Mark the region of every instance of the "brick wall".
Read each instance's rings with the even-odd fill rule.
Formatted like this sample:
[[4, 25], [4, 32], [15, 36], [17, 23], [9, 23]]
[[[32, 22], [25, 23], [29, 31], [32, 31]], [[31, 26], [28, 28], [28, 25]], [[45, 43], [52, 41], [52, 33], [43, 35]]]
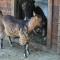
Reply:
[[12, 10], [12, 6], [11, 3], [14, 4], [10, 1], [14, 1], [12, 0], [0, 0], [0, 11], [1, 9], [4, 15], [5, 15], [9, 14], [7, 15], [11, 15]]

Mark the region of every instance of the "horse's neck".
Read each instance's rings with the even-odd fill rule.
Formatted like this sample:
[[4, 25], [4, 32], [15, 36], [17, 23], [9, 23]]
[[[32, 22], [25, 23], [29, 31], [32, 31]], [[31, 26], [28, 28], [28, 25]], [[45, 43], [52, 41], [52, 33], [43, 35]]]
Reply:
[[29, 20], [27, 26], [28, 24], [28, 32], [32, 32], [34, 29], [35, 28], [33, 23], [31, 19], [30, 22]]
[[34, 30], [36, 27], [38, 23], [37, 20], [40, 18], [37, 16], [33, 16], [35, 17], [32, 17], [28, 23], [28, 30], [29, 32]]

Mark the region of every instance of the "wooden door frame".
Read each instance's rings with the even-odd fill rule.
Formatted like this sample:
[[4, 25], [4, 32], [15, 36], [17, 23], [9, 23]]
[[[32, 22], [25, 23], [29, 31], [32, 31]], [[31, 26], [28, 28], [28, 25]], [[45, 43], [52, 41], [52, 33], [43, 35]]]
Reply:
[[53, 0], [48, 0], [48, 17], [47, 30], [47, 47], [51, 48], [52, 46], [52, 16], [53, 18], [52, 14], [53, 4]]
[[14, 1], [16, 0], [11, 0], [11, 15], [14, 16]]

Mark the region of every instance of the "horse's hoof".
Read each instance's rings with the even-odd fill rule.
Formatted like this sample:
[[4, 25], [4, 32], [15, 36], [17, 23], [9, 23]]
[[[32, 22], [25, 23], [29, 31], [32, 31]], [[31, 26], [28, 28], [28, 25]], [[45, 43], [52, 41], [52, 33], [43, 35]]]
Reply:
[[28, 57], [25, 53], [24, 56], [26, 59]]
[[30, 54], [31, 53], [27, 51], [26, 54], [24, 52], [24, 57], [27, 58]]
[[30, 53], [31, 52], [27, 51], [27, 55], [30, 55]]
[[0, 49], [5, 49], [2, 47], [0, 47]]
[[47, 37], [44, 37], [44, 40], [47, 40]]

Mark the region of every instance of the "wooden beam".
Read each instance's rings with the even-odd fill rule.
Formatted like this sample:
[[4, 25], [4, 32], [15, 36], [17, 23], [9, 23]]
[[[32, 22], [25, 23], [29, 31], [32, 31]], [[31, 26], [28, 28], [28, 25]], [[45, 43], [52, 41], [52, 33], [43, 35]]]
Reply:
[[16, 0], [11, 0], [11, 15], [14, 16], [14, 1]]
[[52, 40], [51, 42], [52, 38], [52, 32], [51, 34], [52, 30], [52, 0], [48, 0], [48, 18], [47, 31], [47, 47], [49, 47], [50, 48], [52, 44]]

